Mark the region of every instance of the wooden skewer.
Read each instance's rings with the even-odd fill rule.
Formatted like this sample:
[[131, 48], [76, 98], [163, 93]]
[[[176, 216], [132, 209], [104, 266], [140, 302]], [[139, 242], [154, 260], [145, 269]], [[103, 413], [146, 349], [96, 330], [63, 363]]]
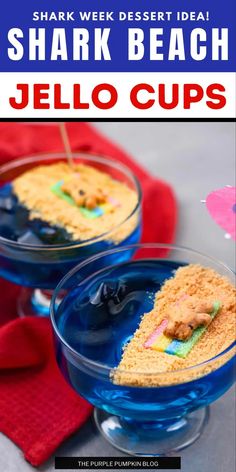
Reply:
[[72, 155], [72, 152], [69, 140], [68, 133], [66, 127], [66, 123], [64, 122], [60, 122], [59, 125], [59, 127], [65, 151], [68, 162], [71, 168], [74, 168], [74, 163]]

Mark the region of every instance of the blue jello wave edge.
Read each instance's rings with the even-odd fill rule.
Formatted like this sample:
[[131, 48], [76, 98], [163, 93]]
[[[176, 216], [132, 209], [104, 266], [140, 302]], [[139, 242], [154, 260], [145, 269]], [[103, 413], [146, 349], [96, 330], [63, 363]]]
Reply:
[[50, 224], [40, 219], [41, 218], [30, 219], [30, 211], [22, 204], [14, 193], [13, 188], [11, 183], [5, 183], [0, 189], [0, 235], [4, 238], [24, 244], [33, 245], [50, 245], [66, 243], [72, 241], [71, 235], [62, 227]]

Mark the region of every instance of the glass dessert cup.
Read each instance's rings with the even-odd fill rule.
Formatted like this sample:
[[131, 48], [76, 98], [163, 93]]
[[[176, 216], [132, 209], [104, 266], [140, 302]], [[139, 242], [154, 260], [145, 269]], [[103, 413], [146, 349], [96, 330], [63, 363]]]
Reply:
[[[142, 244], [108, 251], [91, 258], [74, 268], [58, 285], [53, 295], [51, 305], [51, 319], [54, 333], [57, 362], [65, 378], [74, 390], [95, 406], [94, 416], [97, 427], [102, 434], [113, 446], [126, 453], [135, 456], [151, 456], [168, 455], [181, 450], [194, 442], [201, 434], [209, 418], [209, 405], [227, 391], [234, 382], [235, 343], [214, 357], [197, 365], [176, 371], [150, 373], [122, 371], [117, 368], [121, 358], [123, 348], [138, 326], [143, 313], [151, 311], [153, 304], [153, 294], [178, 267], [190, 263], [197, 263], [216, 270], [233, 281], [234, 273], [223, 264], [192, 250], [164, 244]], [[138, 386], [139, 379], [143, 374], [154, 379], [155, 386]], [[127, 384], [123, 385], [114, 381], [114, 373], [129, 374]], [[135, 259], [128, 261], [128, 257], [122, 257], [120, 262], [114, 265], [113, 260], [114, 254], [117, 261], [123, 253], [132, 254]], [[132, 385], [132, 375], [136, 378], [137, 385]], [[98, 272], [93, 272], [95, 264]]]
[[[79, 153], [74, 153], [73, 158], [75, 163], [88, 165], [106, 173], [111, 177], [125, 184], [131, 189], [137, 193], [137, 203], [132, 212], [121, 222], [106, 233], [101, 230], [99, 236], [87, 240], [69, 241], [58, 244], [39, 244], [23, 243], [1, 235], [1, 225], [4, 225], [4, 212], [0, 213], [0, 276], [23, 287], [18, 302], [18, 312], [20, 316], [33, 315], [45, 316], [49, 315], [49, 308], [52, 291], [64, 275], [73, 267], [87, 258], [107, 249], [139, 242], [141, 233], [141, 191], [139, 183], [130, 170], [121, 164], [103, 157]], [[0, 211], [1, 209], [1, 189], [25, 172], [40, 165], [47, 165], [59, 162], [67, 162], [66, 154], [48, 154], [22, 158], [4, 165], [0, 169]], [[13, 211], [12, 225], [21, 218], [21, 214], [15, 217]], [[122, 231], [123, 239], [115, 239], [118, 231]], [[5, 227], [11, 234], [11, 228]]]

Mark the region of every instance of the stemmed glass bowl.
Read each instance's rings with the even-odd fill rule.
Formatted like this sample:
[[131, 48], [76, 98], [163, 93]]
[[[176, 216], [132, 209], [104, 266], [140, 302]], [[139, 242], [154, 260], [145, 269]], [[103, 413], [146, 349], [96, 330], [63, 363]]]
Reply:
[[[63, 276], [75, 265], [101, 251], [111, 248], [139, 242], [141, 231], [141, 191], [139, 183], [136, 178], [126, 166], [110, 159], [99, 156], [74, 153], [73, 158], [74, 162], [88, 165], [105, 172], [113, 178], [124, 183], [137, 193], [137, 203], [129, 215], [115, 227], [105, 234], [101, 226], [101, 234], [97, 237], [87, 240], [74, 241], [61, 244], [40, 244], [23, 243], [1, 235], [0, 230], [0, 276], [24, 287], [18, 301], [18, 310], [20, 315], [48, 315], [51, 293]], [[1, 207], [1, 189], [26, 171], [41, 165], [48, 165], [58, 162], [66, 162], [66, 155], [57, 153], [33, 156], [19, 159], [3, 165], [0, 169], [0, 209]], [[123, 237], [116, 241], [116, 232], [122, 233]], [[0, 218], [0, 228], [3, 223], [4, 213]], [[14, 209], [12, 213], [13, 225], [15, 220]], [[98, 217], [95, 224], [99, 224]]]
[[[152, 309], [154, 295], [166, 279], [170, 278], [178, 267], [190, 263], [197, 263], [214, 269], [234, 282], [234, 273], [222, 263], [193, 250], [165, 244], [139, 244], [107, 251], [90, 258], [70, 271], [58, 285], [53, 295], [51, 305], [51, 319], [54, 333], [57, 362], [65, 378], [76, 391], [95, 406], [95, 421], [100, 431], [111, 444], [126, 453], [133, 455], [149, 456], [168, 455], [180, 450], [194, 442], [200, 435], [209, 418], [209, 405], [227, 391], [235, 380], [235, 343], [230, 345], [213, 357], [193, 366], [176, 371], [162, 372], [157, 368], [152, 372], [134, 371], [122, 371], [117, 368], [124, 348], [138, 326], [142, 315]], [[125, 379], [124, 385], [115, 381], [117, 374], [122, 374]], [[147, 387], [138, 381], [145, 376]], [[151, 387], [147, 384], [150, 376], [152, 378]]]

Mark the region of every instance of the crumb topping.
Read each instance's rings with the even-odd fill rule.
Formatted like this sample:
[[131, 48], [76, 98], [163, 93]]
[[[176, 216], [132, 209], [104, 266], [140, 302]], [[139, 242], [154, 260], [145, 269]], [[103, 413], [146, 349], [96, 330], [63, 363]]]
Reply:
[[[122, 358], [113, 376], [114, 383], [138, 386], [151, 386], [166, 385], [170, 383], [170, 377], [167, 373], [171, 372], [171, 384], [187, 381], [206, 374], [221, 365], [225, 360], [219, 359], [210, 364], [200, 366], [199, 368], [178, 372], [176, 371], [200, 364], [205, 361], [211, 359], [232, 344], [236, 336], [235, 325], [236, 292], [233, 285], [227, 278], [222, 276], [212, 269], [195, 264], [191, 264], [177, 269], [174, 277], [166, 281], [161, 289], [156, 295], [154, 307], [152, 311], [143, 315], [141, 322], [132, 339], [125, 347]], [[162, 322], [170, 308], [186, 295], [190, 297], [196, 297], [207, 302], [205, 308], [209, 309], [208, 302], [212, 304], [212, 300], [219, 300], [221, 304], [221, 309], [214, 319], [209, 325], [206, 331], [192, 349], [186, 358], [182, 358], [152, 349], [145, 349], [144, 344], [155, 328]], [[232, 351], [227, 355], [232, 356]]]

